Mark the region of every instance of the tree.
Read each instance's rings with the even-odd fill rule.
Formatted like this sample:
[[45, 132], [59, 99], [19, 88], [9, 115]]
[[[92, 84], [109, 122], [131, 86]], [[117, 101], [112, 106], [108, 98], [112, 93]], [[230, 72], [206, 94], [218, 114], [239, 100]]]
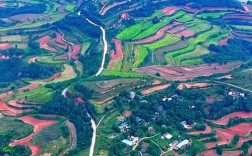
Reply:
[[217, 154], [222, 155], [223, 151], [221, 147], [219, 146], [217, 146], [216, 149]]

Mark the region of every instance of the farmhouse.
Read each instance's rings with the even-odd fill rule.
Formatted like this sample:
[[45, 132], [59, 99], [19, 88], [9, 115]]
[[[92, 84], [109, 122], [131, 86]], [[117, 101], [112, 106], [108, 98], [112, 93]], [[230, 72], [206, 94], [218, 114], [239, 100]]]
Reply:
[[176, 148], [177, 146], [177, 149], [181, 149], [182, 148], [190, 143], [189, 140], [186, 139], [184, 140], [178, 144], [177, 144]]
[[127, 121], [123, 122], [119, 125], [119, 127], [120, 131], [123, 133], [125, 133], [130, 127]]
[[172, 137], [173, 136], [169, 133], [164, 133], [166, 134], [162, 134], [164, 135], [160, 138], [165, 139], [171, 139]]
[[185, 129], [189, 129], [193, 128], [196, 124], [195, 122], [192, 124], [190, 125], [186, 122], [188, 121], [182, 121], [181, 124]]
[[169, 144], [170, 147], [174, 147], [179, 143], [178, 140], [174, 140], [173, 142]]
[[124, 143], [128, 145], [129, 146], [133, 146], [138, 143], [139, 139], [139, 137], [138, 137], [131, 136], [127, 139], [122, 140], [122, 143]]
[[245, 94], [243, 93], [232, 91], [231, 90], [228, 94], [228, 95], [233, 97], [233, 99], [236, 99], [240, 97], [245, 97]]

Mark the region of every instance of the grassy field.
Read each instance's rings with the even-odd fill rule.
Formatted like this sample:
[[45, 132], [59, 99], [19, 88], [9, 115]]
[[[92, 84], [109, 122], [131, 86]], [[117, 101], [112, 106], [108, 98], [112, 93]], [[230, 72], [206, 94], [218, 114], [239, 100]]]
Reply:
[[[23, 122], [19, 120], [14, 119], [9, 117], [5, 117], [0, 119], [0, 134], [8, 133], [12, 133], [12, 141], [16, 140], [21, 139], [28, 136], [29, 135], [33, 132], [33, 126], [26, 124]], [[1, 141], [1, 137], [0, 139]]]
[[74, 12], [76, 8], [74, 4], [70, 4], [68, 5], [67, 5], [65, 9], [70, 12]]
[[23, 98], [27, 97], [27, 100], [41, 104], [48, 102], [52, 99], [52, 97], [53, 91], [49, 89], [44, 87], [40, 87], [40, 88], [34, 90], [28, 91], [16, 96], [15, 98], [18, 99], [25, 99]]
[[102, 75], [105, 76], [111, 76], [122, 77], [127, 78], [125, 77], [134, 78], [139, 78], [144, 76], [142, 75], [137, 73], [129, 72], [114, 71], [112, 70], [107, 70], [103, 71]]
[[[207, 51], [202, 51], [196, 48], [198, 45], [203, 43], [207, 41], [210, 37], [214, 35], [220, 31], [220, 28], [216, 26], [214, 26], [212, 30], [199, 35], [195, 38], [190, 40], [190, 42], [189, 46], [183, 49], [171, 52], [165, 55], [165, 57], [168, 63], [174, 65], [181, 65], [181, 60], [186, 59], [192, 59], [199, 56], [204, 55], [208, 53]], [[195, 64], [191, 61], [190, 60], [190, 65], [191, 63]], [[189, 63], [187, 60], [187, 64]], [[187, 54], [190, 53], [192, 54]], [[184, 55], [186, 56], [183, 56]], [[198, 59], [197, 60], [198, 62]]]
[[143, 31], [151, 27], [152, 26], [152, 22], [145, 22], [137, 24], [125, 29], [115, 37], [119, 39], [122, 40], [129, 40], [133, 38], [139, 34]]
[[148, 49], [147, 51], [146, 47], [142, 46], [136, 46], [135, 51], [135, 61], [133, 65], [134, 68], [137, 68], [138, 67], [144, 62], [148, 55]]
[[84, 42], [82, 46], [81, 53], [83, 55], [85, 55], [90, 47], [91, 46], [91, 42]]
[[50, 153], [54, 155], [59, 155], [65, 149], [66, 149], [69, 144], [69, 137], [70, 133], [68, 128], [65, 126], [64, 122], [60, 122], [52, 126], [46, 128], [36, 136], [33, 138], [31, 142], [41, 147], [43, 151], [43, 153]]
[[183, 62], [183, 61], [190, 60], [193, 58], [195, 58], [203, 56], [209, 54], [209, 53], [208, 49], [205, 48], [201, 46], [197, 46], [192, 52], [181, 55], [180, 56], [175, 58], [175, 61], [181, 63], [179, 64], [185, 65]]
[[224, 16], [225, 15], [232, 13], [233, 12], [218, 12], [214, 13], [203, 13], [196, 16], [197, 18], [204, 19], [204, 20], [207, 19], [218, 19]]
[[151, 51], [155, 51], [163, 47], [171, 45], [176, 43], [180, 41], [180, 38], [169, 34], [166, 34], [164, 38], [161, 39], [154, 43], [150, 44], [143, 45], [146, 47]]
[[236, 29], [247, 31], [252, 31], [252, 27], [251, 26], [239, 25], [232, 25], [232, 27], [234, 27]]

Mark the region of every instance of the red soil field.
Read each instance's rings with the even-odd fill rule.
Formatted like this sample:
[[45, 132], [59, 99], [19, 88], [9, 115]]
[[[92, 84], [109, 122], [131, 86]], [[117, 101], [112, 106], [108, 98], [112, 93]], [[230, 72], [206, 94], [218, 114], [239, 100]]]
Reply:
[[205, 88], [211, 86], [207, 83], [195, 83], [193, 84], [180, 84], [178, 87], [179, 90], [182, 90], [186, 88], [186, 89], [199, 88]]
[[63, 37], [60, 33], [56, 32], [56, 42], [64, 46], [61, 48], [66, 49], [68, 45], [69, 47], [70, 45], [66, 42], [64, 41]]
[[0, 7], [6, 7], [7, 4], [3, 2], [0, 2]]
[[235, 14], [237, 15], [229, 15], [224, 17], [224, 19], [228, 20], [226, 19], [230, 20], [233, 19], [246, 20], [252, 20], [252, 16], [240, 14]]
[[213, 104], [215, 101], [216, 100], [212, 97], [210, 97], [206, 99], [207, 103], [209, 104]]
[[222, 155], [223, 156], [240, 156], [241, 153], [242, 155], [243, 151], [242, 150], [238, 150], [236, 151], [224, 151]]
[[200, 156], [218, 156], [217, 152], [215, 151], [217, 150], [208, 150], [200, 154], [198, 155]]
[[12, 44], [8, 43], [1, 43], [0, 46], [0, 50], [4, 50], [11, 49], [12, 48]]
[[36, 63], [36, 62], [38, 58], [39, 57], [34, 57], [30, 59], [29, 59], [28, 63], [31, 64]]
[[206, 127], [205, 131], [199, 131], [189, 132], [188, 135], [194, 135], [207, 134], [211, 133], [212, 131], [211, 127], [207, 125], [205, 125]]
[[51, 120], [50, 121], [46, 120], [40, 120], [30, 116], [23, 116], [18, 119], [23, 121], [23, 122], [31, 125], [34, 126], [34, 133], [25, 138], [20, 140], [17, 140], [9, 145], [12, 147], [19, 145], [27, 146], [31, 149], [32, 153], [33, 156], [37, 156], [40, 155], [41, 151], [40, 147], [37, 146], [30, 143], [31, 139], [35, 136], [45, 128], [53, 125], [57, 123], [57, 121]]
[[222, 130], [218, 129], [216, 129], [217, 138], [218, 136], [220, 139], [220, 141], [216, 142], [211, 142], [204, 145], [209, 149], [213, 148], [217, 145], [221, 145], [230, 144], [234, 136], [234, 135], [227, 133]]
[[153, 93], [157, 91], [160, 91], [168, 88], [172, 85], [168, 84], [164, 84], [166, 85], [161, 85], [157, 86], [144, 90], [141, 92], [143, 95], [147, 95]]
[[103, 9], [100, 13], [100, 15], [104, 16], [107, 12], [108, 11], [113, 8], [120, 5], [124, 4], [128, 2], [128, 0], [120, 2], [118, 2], [112, 3], [114, 4], [109, 5]]
[[61, 73], [57, 73], [55, 74], [51, 77], [43, 81], [46, 82], [50, 82], [61, 77]]
[[111, 53], [111, 59], [114, 60], [118, 61], [123, 60], [123, 49], [121, 40], [115, 39], [114, 39], [111, 41], [115, 44], [116, 48], [116, 52], [115, 53]]
[[18, 88], [19, 93], [22, 93], [26, 91], [34, 90], [38, 88], [39, 88], [40, 84], [30, 84], [30, 85], [23, 87], [19, 89]]
[[183, 23], [175, 22], [171, 24], [162, 28], [153, 36], [151, 36], [149, 37], [138, 41], [132, 42], [130, 43], [137, 44], [144, 44], [151, 43], [159, 39], [163, 38], [167, 30], [171, 29], [176, 26], [180, 25]]
[[213, 123], [219, 125], [227, 125], [230, 119], [237, 117], [242, 118], [246, 118], [244, 119], [248, 118], [252, 118], [252, 113], [250, 112], [251, 113], [243, 112], [237, 112], [233, 113], [223, 117], [220, 119], [214, 121], [210, 121]]
[[81, 49], [81, 45], [74, 45], [73, 48], [72, 54], [77, 55], [80, 53]]
[[237, 142], [237, 146], [235, 147], [241, 148], [242, 145], [246, 142], [252, 140], [252, 138], [240, 138], [238, 144]]
[[176, 36], [180, 37], [184, 36], [182, 37], [190, 37], [195, 35], [195, 32], [194, 32], [190, 30], [184, 30], [184, 31], [177, 33]]
[[75, 99], [75, 102], [81, 104], [86, 104], [86, 101], [79, 97]]
[[61, 55], [56, 57], [57, 60], [68, 60], [70, 57], [68, 53], [67, 54]]
[[219, 40], [219, 45], [223, 46], [227, 45], [229, 40], [233, 38], [233, 37], [230, 36], [226, 38], [220, 41]]
[[172, 7], [168, 7], [162, 10], [163, 13], [169, 16], [173, 15], [174, 14], [181, 9], [179, 8], [178, 8], [174, 6]]
[[20, 110], [16, 110], [16, 109], [10, 107], [4, 103], [0, 103], [0, 111], [4, 111], [4, 113], [8, 115], [15, 116], [19, 114], [21, 114], [25, 111]]
[[179, 25], [181, 26], [174, 27], [166, 32], [169, 32], [170, 34], [174, 34], [185, 30], [186, 28], [185, 29], [184, 25]]
[[251, 155], [252, 155], [252, 146], [251, 146], [248, 151], [248, 154]]
[[10, 92], [4, 93], [0, 95], [0, 100], [2, 100], [2, 101], [7, 99], [13, 96], [14, 94], [11, 90]]
[[216, 64], [208, 65], [204, 64], [204, 65], [188, 67], [186, 68], [182, 67], [164, 66], [154, 66], [144, 67], [136, 69], [134, 69], [135, 72], [145, 74], [152, 76], [155, 76], [157, 72], [160, 74], [160, 77], [168, 80], [179, 81], [185, 81], [194, 79], [198, 77], [207, 77], [216, 74], [224, 74], [239, 68], [241, 64], [239, 63], [231, 63], [223, 65]]
[[31, 106], [20, 104], [22, 103], [15, 101], [17, 100], [12, 100], [8, 102], [8, 104], [14, 107], [23, 108], [27, 108]]
[[51, 39], [49, 36], [45, 36], [41, 38], [38, 40], [38, 41], [40, 45], [40, 49], [41, 48], [45, 49], [54, 53], [59, 52], [54, 48], [49, 46], [48, 44]]
[[153, 85], [160, 85], [162, 82], [158, 80], [154, 80], [152, 84]]
[[166, 61], [164, 57], [164, 54], [170, 51], [173, 51], [185, 48], [188, 46], [188, 43], [183, 41], [181, 41], [177, 43], [176, 44], [165, 47], [162, 48], [156, 51], [155, 53], [157, 56], [158, 60], [160, 60], [160, 62], [165, 63], [166, 63]]
[[225, 132], [233, 135], [239, 135], [244, 137], [248, 135], [252, 132], [252, 124], [246, 123], [242, 123], [244, 124], [240, 124], [238, 125], [224, 130]]
[[132, 114], [132, 112], [130, 111], [125, 111], [124, 113], [124, 117], [129, 118]]
[[243, 7], [245, 11], [249, 13], [250, 11], [250, 10], [247, 4], [243, 4]]

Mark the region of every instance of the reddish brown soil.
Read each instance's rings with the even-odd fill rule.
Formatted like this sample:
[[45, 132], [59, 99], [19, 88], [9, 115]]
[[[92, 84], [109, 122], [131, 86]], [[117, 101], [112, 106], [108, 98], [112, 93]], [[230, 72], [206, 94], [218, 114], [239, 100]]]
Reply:
[[4, 111], [4, 113], [8, 115], [15, 116], [19, 114], [21, 114], [25, 111], [15, 109], [10, 107], [4, 103], [0, 103], [0, 111]]
[[252, 140], [252, 138], [240, 138], [238, 144], [237, 142], [237, 146], [235, 147], [241, 148], [242, 145], [246, 142]]
[[176, 43], [176, 44], [165, 47], [162, 48], [156, 51], [155, 54], [156, 54], [158, 59], [163, 63], [167, 62], [164, 57], [164, 54], [168, 52], [177, 50], [185, 48], [189, 45], [187, 44], [189, 43], [183, 41]]
[[252, 146], [251, 146], [248, 151], [248, 154], [251, 155], [252, 155]]
[[198, 155], [200, 156], [218, 156], [217, 152], [215, 151], [217, 150], [208, 150], [200, 154]]
[[40, 45], [40, 48], [50, 51], [54, 53], [59, 52], [54, 48], [49, 46], [48, 43], [49, 43], [51, 39], [49, 36], [45, 36], [41, 38], [38, 40], [38, 41]]
[[178, 11], [180, 10], [180, 8], [174, 7], [168, 7], [164, 9], [163, 8], [162, 12], [167, 15], [170, 16], [174, 14]]
[[245, 136], [249, 135], [252, 131], [252, 124], [248, 123], [242, 123], [244, 124], [240, 124], [238, 125], [224, 130], [225, 132], [233, 135], [237, 135], [245, 137]]
[[182, 37], [190, 37], [195, 35], [195, 32], [194, 32], [190, 30], [184, 30], [184, 31], [177, 33], [176, 36], [180, 37], [184, 36]]
[[212, 133], [212, 130], [210, 126], [206, 125], [205, 124], [206, 128], [205, 131], [198, 131], [190, 132], [187, 134], [191, 135], [195, 135], [206, 134]]
[[68, 60], [70, 58], [68, 52], [67, 54], [61, 55], [56, 57], [57, 60]]
[[18, 93], [22, 93], [27, 91], [34, 90], [38, 88], [39, 88], [40, 85], [38, 84], [30, 84], [30, 85], [23, 87], [17, 90], [20, 92]]
[[75, 102], [81, 104], [86, 104], [86, 101], [79, 97], [75, 99]]
[[8, 104], [14, 107], [22, 108], [26, 108], [30, 107], [30, 106], [22, 104], [22, 103], [16, 101], [16, 100], [12, 100], [8, 102]]
[[129, 118], [132, 114], [132, 112], [130, 111], [125, 111], [124, 113], [124, 117]]
[[248, 15], [241, 14], [238, 14], [234, 15], [229, 15], [224, 17], [225, 20], [239, 19], [240, 20], [252, 20], [252, 16]]
[[0, 50], [7, 50], [12, 48], [12, 44], [8, 43], [1, 43], [0, 46]]
[[216, 142], [211, 142], [204, 145], [209, 149], [213, 148], [217, 145], [223, 145], [230, 144], [234, 136], [234, 135], [227, 133], [222, 130], [218, 129], [216, 129], [216, 134], [219, 139], [220, 137], [220, 141]]
[[184, 25], [179, 25], [181, 26], [174, 27], [166, 32], [169, 32], [171, 34], [175, 34], [179, 32], [183, 31], [187, 28], [184, 27]]
[[68, 46], [72, 46], [70, 45], [63, 40], [63, 37], [60, 33], [56, 32], [56, 42], [61, 45], [61, 46], [63, 49], [67, 49]]
[[206, 99], [207, 103], [209, 104], [213, 104], [215, 101], [216, 100], [212, 97], [210, 97]]
[[144, 90], [141, 92], [143, 95], [147, 95], [153, 93], [157, 91], [160, 91], [168, 88], [172, 85], [168, 84], [164, 84], [166, 85], [161, 85], [157, 86]]
[[199, 88], [205, 88], [211, 86], [207, 83], [195, 83], [191, 84], [180, 84], [177, 89], [182, 90], [186, 88], [186, 89]]
[[115, 39], [114, 39], [111, 41], [115, 44], [116, 48], [116, 52], [115, 53], [111, 53], [111, 59], [117, 61], [123, 60], [123, 48], [121, 40]]
[[240, 156], [241, 153], [242, 155], [243, 151], [242, 150], [238, 150], [236, 151], [224, 151], [222, 155], [223, 156]]
[[137, 44], [143, 44], [152, 43], [159, 39], [163, 38], [167, 30], [171, 29], [176, 26], [180, 25], [183, 23], [175, 22], [171, 24], [162, 28], [153, 36], [151, 36], [149, 37], [138, 41], [132, 42], [130, 43]]
[[32, 153], [32, 156], [36, 156], [40, 155], [41, 151], [40, 147], [39, 147], [35, 145], [30, 143], [30, 142], [34, 137], [35, 136], [45, 128], [53, 125], [57, 123], [57, 121], [49, 120], [51, 121], [45, 120], [40, 120], [30, 116], [23, 116], [18, 119], [23, 121], [23, 122], [31, 125], [34, 126], [34, 133], [25, 138], [20, 140], [17, 140], [9, 145], [12, 147], [19, 145], [26, 146], [27, 146], [31, 149]]
[[153, 85], [160, 85], [162, 82], [158, 80], [154, 80], [152, 84]]
[[224, 74], [239, 68], [241, 64], [239, 63], [228, 63], [230, 64], [221, 65], [217, 64], [196, 66], [192, 67], [185, 68], [181, 67], [165, 66], [152, 66], [135, 69], [136, 72], [152, 76], [155, 76], [157, 72], [160, 74], [160, 77], [168, 80], [179, 81], [185, 81], [194, 79], [200, 77], [207, 77], [216, 74]]
[[251, 113], [243, 112], [236, 112], [234, 113], [233, 113], [223, 117], [220, 119], [213, 121], [211, 121], [212, 123], [220, 125], [227, 125], [230, 119], [237, 117], [242, 118], [252, 118], [252, 113], [250, 112]]
[[38, 58], [39, 57], [34, 57], [30, 59], [29, 59], [28, 63], [31, 64], [37, 63], [36, 62]]
[[100, 15], [104, 16], [109, 10], [120, 5], [127, 3], [129, 1], [125, 0], [127, 1], [117, 2], [116, 2], [112, 4], [105, 7], [100, 14]]
[[247, 4], [243, 4], [243, 7], [245, 11], [249, 13], [250, 11], [250, 10]]
[[0, 2], [0, 9], [2, 7], [6, 7], [7, 4], [3, 2]]
[[55, 74], [51, 77], [42, 81], [46, 82], [50, 82], [61, 77], [61, 73], [57, 73]]
[[13, 96], [14, 94], [11, 90], [10, 92], [4, 93], [0, 95], [0, 100], [2, 100], [2, 101], [7, 99]]

